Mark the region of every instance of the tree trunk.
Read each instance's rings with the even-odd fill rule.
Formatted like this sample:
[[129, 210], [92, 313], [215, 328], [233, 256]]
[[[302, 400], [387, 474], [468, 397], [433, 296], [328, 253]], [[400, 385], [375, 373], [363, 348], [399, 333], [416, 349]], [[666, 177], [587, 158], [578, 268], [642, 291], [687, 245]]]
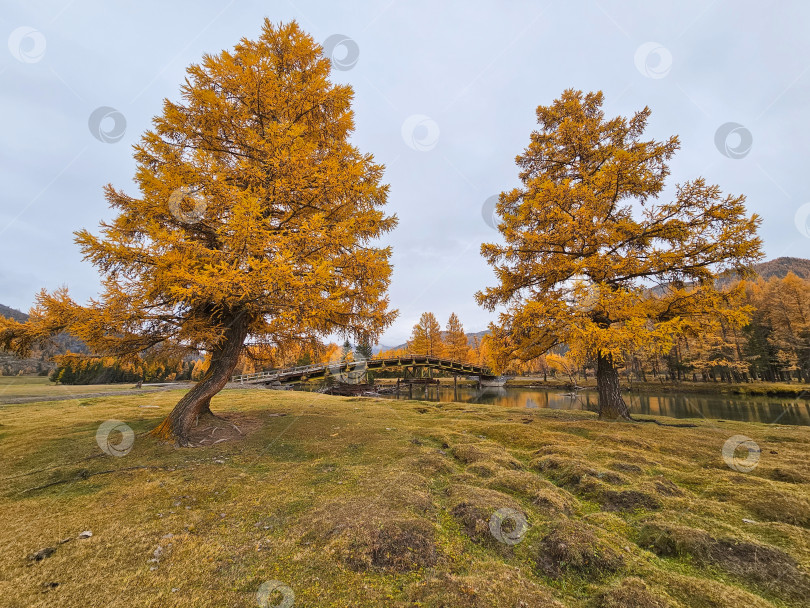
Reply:
[[618, 372], [614, 366], [612, 355], [599, 352], [597, 358], [597, 387], [599, 398], [599, 418], [610, 420], [631, 420], [629, 410], [622, 396], [620, 389]]
[[177, 404], [161, 424], [149, 433], [153, 436], [167, 440], [176, 440], [180, 446], [187, 446], [189, 442], [188, 436], [193, 424], [203, 415], [214, 416], [210, 409], [210, 401], [228, 382], [237, 364], [248, 330], [249, 321], [243, 314], [237, 314], [228, 325], [222, 340], [213, 348], [209, 368], [203, 377]]

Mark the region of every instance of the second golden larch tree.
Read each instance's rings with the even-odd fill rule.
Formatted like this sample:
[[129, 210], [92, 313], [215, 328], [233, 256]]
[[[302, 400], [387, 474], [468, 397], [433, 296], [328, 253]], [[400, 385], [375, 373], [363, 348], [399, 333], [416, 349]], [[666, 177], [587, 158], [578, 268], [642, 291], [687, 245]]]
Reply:
[[743, 276], [750, 274], [750, 265], [761, 258], [757, 215], [747, 216], [743, 196], [724, 195], [701, 177], [677, 186], [673, 201], [659, 202], [669, 171], [668, 162], [679, 147], [677, 136], [660, 141], [642, 139], [650, 111], [646, 108], [629, 117], [605, 118], [602, 94], [568, 90], [550, 106], [537, 107], [538, 130], [532, 133], [529, 146], [517, 158], [522, 186], [501, 194], [496, 207], [502, 243], [483, 243], [480, 253], [495, 270], [497, 284], [477, 294], [478, 302], [490, 311], [499, 311], [499, 322], [491, 328], [500, 348], [520, 359], [532, 359], [557, 344], [568, 344], [570, 358], [596, 362], [600, 418], [631, 419], [621, 393], [618, 372], [625, 354], [641, 347], [667, 353], [677, 336], [696, 331], [712, 320], [720, 319], [729, 326], [745, 325], [749, 309], [741, 305], [742, 286], [723, 289], [716, 284], [718, 274], [727, 270]]

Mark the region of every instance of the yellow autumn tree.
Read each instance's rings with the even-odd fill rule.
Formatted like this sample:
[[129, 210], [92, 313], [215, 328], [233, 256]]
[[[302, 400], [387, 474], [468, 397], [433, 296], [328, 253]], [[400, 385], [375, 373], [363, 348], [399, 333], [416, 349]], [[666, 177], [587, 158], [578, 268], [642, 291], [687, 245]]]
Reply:
[[798, 372], [805, 382], [810, 382], [810, 281], [803, 280], [790, 271], [784, 278], [771, 277], [767, 282], [761, 279], [751, 286], [753, 303], [761, 312], [767, 331], [767, 341], [775, 352], [776, 358], [783, 370], [790, 372]]
[[258, 40], [242, 39], [234, 49], [203, 57], [202, 62], [189, 66], [180, 101], [164, 101], [162, 112], [135, 148], [137, 195], [106, 186], [106, 198], [116, 215], [110, 223], [102, 223], [100, 236], [82, 229], [76, 239], [85, 257], [97, 267], [103, 278], [103, 294], [85, 307], [74, 302], [65, 290], [41, 294], [27, 324], [3, 322], [2, 340], [6, 347], [22, 351], [62, 329], [84, 340], [94, 352], [122, 356], [152, 348], [207, 353], [211, 363], [198, 382], [152, 434], [186, 444], [195, 418], [209, 414], [210, 399], [225, 386], [247, 342], [254, 344], [294, 340], [306, 342], [333, 333], [374, 339], [395, 319], [386, 294], [390, 279], [390, 248], [375, 246], [376, 240], [396, 226], [396, 218], [383, 213], [389, 187], [381, 182], [384, 167], [349, 142], [354, 125], [351, 87], [329, 81], [331, 65], [320, 46], [295, 23], [275, 25], [265, 20]]
[[566, 344], [577, 362], [596, 361], [600, 418], [631, 419], [620, 390], [618, 370], [625, 354], [645, 346], [666, 354], [678, 335], [699, 329], [709, 318], [721, 318], [729, 327], [746, 324], [749, 309], [741, 305], [741, 284], [724, 291], [715, 282], [718, 273], [728, 270], [747, 277], [751, 264], [761, 258], [761, 241], [756, 235], [760, 218], [746, 215], [743, 196], [722, 195], [719, 188], [700, 178], [678, 185], [671, 202], [658, 201], [669, 172], [668, 162], [680, 145], [676, 136], [662, 142], [642, 139], [650, 111], [647, 107], [630, 117], [604, 118], [602, 94], [567, 90], [552, 105], [537, 107], [538, 130], [532, 133], [529, 146], [517, 158], [522, 186], [501, 194], [496, 207], [503, 243], [482, 244], [481, 254], [494, 269], [499, 284], [475, 295], [480, 305], [500, 313], [492, 333], [521, 359], [530, 359], [558, 344]]
[[469, 347], [468, 340], [463, 327], [458, 317], [455, 313], [451, 313], [446, 326], [444, 337], [444, 356], [450, 359], [457, 361], [466, 362], [469, 352]]
[[434, 314], [430, 312], [426, 312], [421, 315], [420, 320], [413, 328], [411, 337], [408, 343], [408, 348], [411, 353], [431, 356], [436, 357], [441, 356], [443, 352], [443, 345], [441, 331], [441, 327]]

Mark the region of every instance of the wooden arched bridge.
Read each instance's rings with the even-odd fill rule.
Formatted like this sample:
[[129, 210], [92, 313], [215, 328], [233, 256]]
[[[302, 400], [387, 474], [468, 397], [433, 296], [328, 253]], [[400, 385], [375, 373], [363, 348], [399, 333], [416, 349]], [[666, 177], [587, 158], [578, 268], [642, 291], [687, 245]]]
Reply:
[[398, 357], [375, 358], [364, 360], [334, 363], [325, 363], [271, 370], [248, 374], [232, 376], [232, 382], [243, 384], [283, 383], [298, 382], [316, 378], [321, 378], [331, 375], [344, 382], [354, 382], [368, 371], [381, 371], [404, 370], [406, 378], [409, 372], [413, 377], [416, 370], [422, 368], [433, 369], [460, 375], [477, 376], [482, 380], [491, 380], [496, 377], [488, 368], [454, 360], [422, 355], [411, 355]]

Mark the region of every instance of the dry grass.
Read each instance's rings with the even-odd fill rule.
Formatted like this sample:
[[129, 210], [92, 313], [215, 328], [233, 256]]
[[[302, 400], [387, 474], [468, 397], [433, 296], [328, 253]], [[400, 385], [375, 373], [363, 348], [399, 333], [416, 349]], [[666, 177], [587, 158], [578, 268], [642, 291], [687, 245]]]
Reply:
[[[81, 395], [86, 396], [131, 390], [135, 389], [135, 383], [104, 384], [86, 385], [57, 385], [51, 382], [46, 376], [0, 376], [0, 404], [13, 403], [18, 400], [37, 398], [68, 398]], [[158, 388], [146, 384], [139, 390], [146, 392]]]
[[[180, 450], [145, 436], [179, 397], [179, 391], [6, 406], [0, 424], [0, 458], [2, 462], [0, 592], [3, 607], [58, 606], [65, 608], [122, 605], [162, 607], [256, 606], [256, 592], [264, 581], [280, 580], [295, 593], [295, 606], [489, 607], [666, 608], [784, 607], [808, 605], [810, 557], [810, 428], [698, 421], [694, 429], [598, 422], [589, 412], [541, 410], [519, 411], [484, 405], [401, 402], [258, 390], [228, 390], [216, 397], [212, 406], [245, 434], [198, 428], [200, 436], [211, 436], [211, 446]], [[760, 465], [748, 474], [730, 469], [720, 457], [724, 441], [737, 434], [751, 436], [761, 447]], [[100, 423], [112, 419], [123, 421], [136, 433], [132, 450], [119, 458], [104, 454], [95, 441]], [[505, 509], [522, 513], [528, 526], [515, 543], [500, 542], [491, 531], [492, 516]]]

